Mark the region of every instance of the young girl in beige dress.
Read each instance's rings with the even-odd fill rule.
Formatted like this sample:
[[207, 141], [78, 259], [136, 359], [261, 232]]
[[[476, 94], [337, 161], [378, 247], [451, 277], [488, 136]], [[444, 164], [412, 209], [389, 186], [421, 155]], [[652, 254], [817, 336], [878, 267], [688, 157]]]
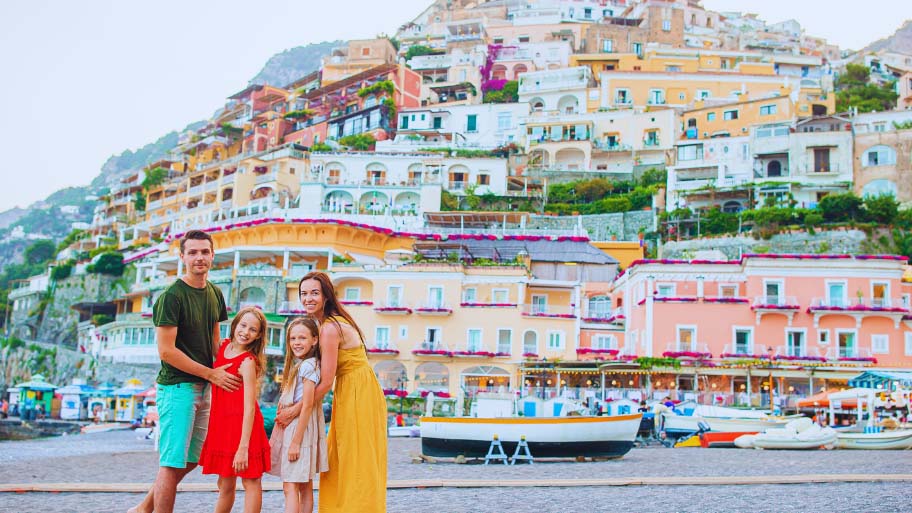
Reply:
[[314, 403], [314, 390], [320, 379], [318, 334], [319, 326], [312, 317], [299, 317], [290, 322], [287, 329], [286, 353], [283, 377], [282, 393], [279, 403], [279, 409], [300, 405], [300, 414], [285, 427], [276, 424], [270, 440], [273, 458], [271, 473], [282, 478], [286, 513], [313, 512], [313, 481], [319, 473], [328, 471], [325, 426], [322, 408]]

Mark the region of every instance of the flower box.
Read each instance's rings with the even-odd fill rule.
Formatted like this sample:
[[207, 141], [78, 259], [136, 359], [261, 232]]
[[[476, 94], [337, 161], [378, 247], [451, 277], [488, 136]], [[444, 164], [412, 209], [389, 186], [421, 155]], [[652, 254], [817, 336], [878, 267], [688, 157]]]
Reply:
[[750, 302], [747, 298], [732, 297], [706, 297], [703, 302], [710, 303], [737, 304], [745, 304]]
[[638, 355], [619, 355], [617, 359], [621, 361], [633, 361], [640, 357], [636, 356]]
[[495, 353], [487, 351], [457, 351], [453, 352], [453, 356], [466, 357], [494, 357]]
[[447, 315], [452, 314], [452, 310], [448, 308], [415, 308], [414, 312], [418, 314], [439, 315]]
[[523, 316], [534, 317], [550, 318], [569, 319], [574, 319], [577, 317], [573, 314], [554, 314], [539, 312], [524, 312]]
[[778, 355], [774, 357], [775, 360], [790, 361], [795, 361], [818, 362], [826, 362], [826, 358], [817, 356], [809, 356], [787, 355]]
[[848, 362], [874, 363], [877, 363], [877, 359], [872, 357], [839, 357], [837, 361]]
[[579, 355], [587, 354], [608, 355], [615, 356], [620, 352], [616, 349], [611, 349], [589, 348], [577, 348], [575, 352]]
[[413, 313], [411, 308], [405, 307], [378, 307], [374, 308], [375, 313], [386, 314], [393, 314], [405, 315]]
[[683, 303], [697, 302], [698, 298], [694, 297], [680, 297], [658, 296], [654, 296], [653, 299], [657, 302], [685, 302]]
[[622, 315], [616, 315], [618, 316], [613, 316], [605, 318], [601, 317], [585, 317], [581, 319], [583, 322], [594, 323], [613, 323], [616, 321], [624, 320], [626, 316]]
[[800, 305], [781, 304], [755, 304], [751, 306], [751, 310], [800, 310]]
[[445, 350], [432, 350], [420, 349], [412, 350], [412, 354], [416, 355], [433, 356], [438, 356], [449, 357], [454, 356], [452, 352]]
[[722, 353], [719, 357], [723, 359], [743, 359], [760, 360], [768, 358], [768, 356], [759, 354], [739, 353]]
[[[433, 392], [434, 396], [438, 398], [446, 399], [451, 397], [449, 393], [448, 392], [436, 391], [438, 392]], [[419, 393], [422, 398], [425, 398], [432, 392], [427, 390], [423, 390]]]
[[539, 354], [535, 353], [526, 352], [522, 354], [522, 357], [528, 359], [539, 359]]
[[833, 311], [856, 312], [887, 312], [904, 313], [909, 311], [909, 308], [895, 307], [884, 307], [864, 305], [839, 306], [820, 305], [822, 306], [812, 306], [807, 309], [807, 313], [811, 313], [815, 311]]
[[386, 396], [392, 396], [400, 398], [404, 398], [408, 396], [408, 392], [406, 390], [398, 389], [383, 389], [383, 394]]
[[397, 355], [401, 352], [395, 349], [373, 348], [368, 348], [366, 352], [373, 354], [384, 354]]
[[663, 351], [663, 357], [672, 358], [679, 358], [702, 359], [712, 359], [712, 354], [708, 352], [684, 351]]
[[342, 300], [341, 299], [340, 304], [347, 306], [372, 306], [374, 302], [370, 301], [350, 301]]
[[512, 308], [517, 306], [516, 304], [504, 303], [488, 303], [466, 302], [460, 303], [460, 307], [469, 308]]

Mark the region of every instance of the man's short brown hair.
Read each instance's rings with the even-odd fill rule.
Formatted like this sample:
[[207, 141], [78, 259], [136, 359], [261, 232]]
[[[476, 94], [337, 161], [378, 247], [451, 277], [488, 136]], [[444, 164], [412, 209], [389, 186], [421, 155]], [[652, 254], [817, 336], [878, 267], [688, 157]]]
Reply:
[[185, 245], [186, 241], [191, 240], [205, 240], [209, 241], [211, 249], [214, 251], [214, 243], [212, 238], [210, 234], [204, 231], [200, 230], [191, 230], [186, 232], [180, 240], [180, 253], [183, 254], [185, 249]]

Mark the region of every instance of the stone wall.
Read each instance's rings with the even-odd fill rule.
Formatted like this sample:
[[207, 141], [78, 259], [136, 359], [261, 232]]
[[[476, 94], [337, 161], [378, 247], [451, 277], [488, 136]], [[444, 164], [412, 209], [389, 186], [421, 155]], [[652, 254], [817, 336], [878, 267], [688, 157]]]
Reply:
[[588, 233], [590, 239], [594, 241], [609, 241], [614, 237], [618, 240], [625, 241], [633, 241], [638, 240], [638, 233], [653, 231], [655, 226], [655, 211], [650, 210], [617, 213], [575, 216], [531, 216], [527, 226], [533, 229], [558, 230], [572, 230], [581, 222], [583, 227]]
[[90, 274], [73, 275], [54, 284], [52, 299], [49, 301], [35, 337], [39, 340], [75, 347], [77, 340], [77, 325], [79, 321], [79, 312], [71, 308], [74, 304], [86, 302], [109, 302], [129, 291], [129, 284], [133, 282], [130, 271], [126, 271], [123, 277], [117, 277], [101, 274]]
[[865, 233], [859, 230], [837, 230], [833, 231], [819, 232], [813, 235], [805, 232], [798, 232], [774, 235], [770, 240], [756, 239], [747, 235], [682, 241], [670, 241], [663, 244], [659, 251], [660, 258], [675, 259], [686, 259], [698, 257], [698, 253], [703, 252], [704, 257], [714, 257], [705, 253], [712, 252], [716, 254], [715, 258], [739, 259], [743, 253], [817, 253], [852, 254], [866, 253], [863, 244], [866, 239]]

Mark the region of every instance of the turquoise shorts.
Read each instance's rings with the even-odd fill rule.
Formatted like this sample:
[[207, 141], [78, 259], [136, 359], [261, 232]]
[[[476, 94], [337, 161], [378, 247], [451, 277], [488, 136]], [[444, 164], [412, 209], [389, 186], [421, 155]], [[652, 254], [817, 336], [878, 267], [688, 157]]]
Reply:
[[161, 467], [184, 468], [189, 464], [197, 464], [207, 432], [210, 412], [210, 386], [206, 383], [179, 383], [172, 385], [157, 385], [157, 395], [156, 400], [159, 417], [159, 463]]

